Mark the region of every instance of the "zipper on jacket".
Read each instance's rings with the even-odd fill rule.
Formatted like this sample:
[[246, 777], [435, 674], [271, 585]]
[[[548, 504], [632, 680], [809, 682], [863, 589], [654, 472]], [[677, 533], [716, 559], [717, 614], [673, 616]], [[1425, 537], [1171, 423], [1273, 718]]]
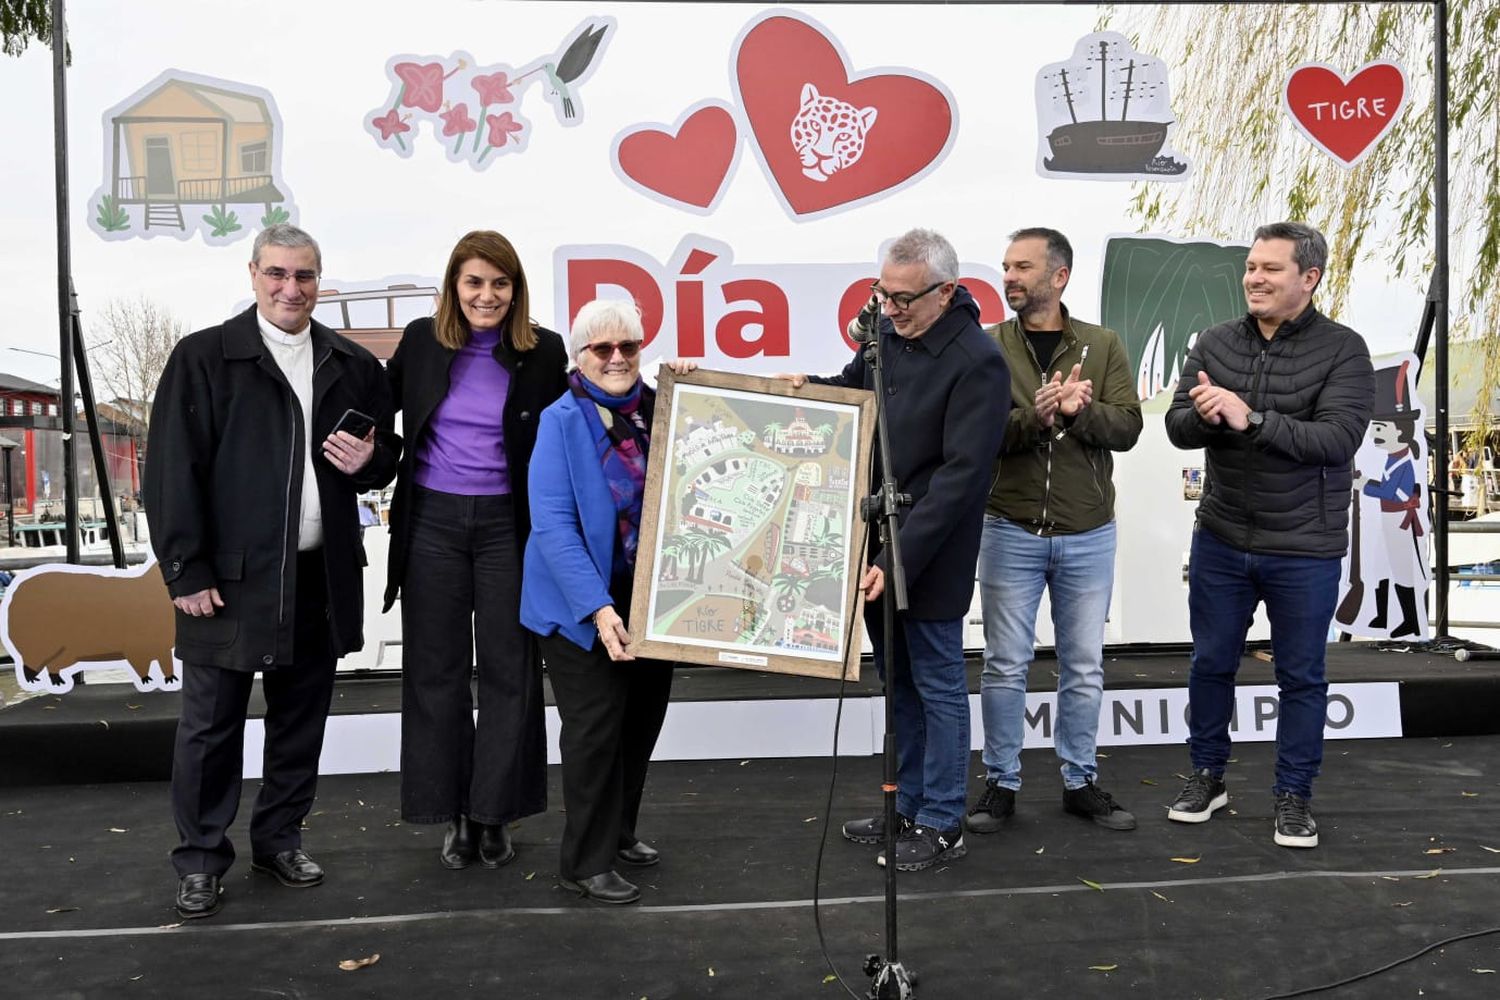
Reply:
[[1319, 507], [1320, 525], [1322, 529], [1326, 531], [1328, 527], [1327, 519], [1326, 496], [1327, 474], [1327, 466], [1320, 468], [1319, 499]]
[[[1252, 499], [1252, 485], [1254, 480], [1255, 450], [1253, 443], [1246, 449], [1244, 501], [1246, 517], [1246, 551], [1253, 551], [1254, 515], [1251, 505]], [[1252, 374], [1252, 383], [1249, 395], [1248, 404], [1253, 411], [1257, 408], [1257, 399], [1261, 392], [1261, 380], [1267, 356], [1267, 347], [1262, 343]]]

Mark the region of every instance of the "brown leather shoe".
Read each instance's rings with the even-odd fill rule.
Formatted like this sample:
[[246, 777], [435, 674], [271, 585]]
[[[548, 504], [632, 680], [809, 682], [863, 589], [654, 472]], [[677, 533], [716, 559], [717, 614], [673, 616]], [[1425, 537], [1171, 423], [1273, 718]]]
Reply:
[[481, 866], [486, 869], [496, 869], [512, 861], [516, 855], [508, 830], [504, 824], [478, 824], [480, 828], [478, 847], [478, 856]]
[[219, 911], [221, 904], [220, 876], [206, 873], [196, 873], [181, 876], [175, 902], [176, 911], [185, 920], [212, 916]]
[[294, 888], [305, 888], [321, 884], [324, 879], [324, 870], [300, 847], [272, 855], [252, 858], [251, 871], [273, 876], [283, 885]]
[[445, 834], [439, 860], [446, 869], [457, 870], [466, 868], [475, 861], [476, 851], [471, 821], [466, 815], [460, 815], [451, 821]]

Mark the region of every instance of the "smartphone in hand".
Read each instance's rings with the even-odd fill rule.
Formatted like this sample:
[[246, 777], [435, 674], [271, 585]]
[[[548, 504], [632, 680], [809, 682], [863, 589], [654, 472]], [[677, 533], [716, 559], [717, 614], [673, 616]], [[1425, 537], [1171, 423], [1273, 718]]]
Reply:
[[375, 420], [367, 414], [349, 407], [341, 416], [333, 429], [332, 434], [336, 434], [341, 431], [346, 432], [358, 439], [363, 440], [375, 426]]

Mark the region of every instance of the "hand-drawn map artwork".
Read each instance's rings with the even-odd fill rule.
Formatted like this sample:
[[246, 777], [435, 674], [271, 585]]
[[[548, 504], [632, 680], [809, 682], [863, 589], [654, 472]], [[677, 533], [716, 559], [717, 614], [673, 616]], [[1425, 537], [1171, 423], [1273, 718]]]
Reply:
[[[102, 114], [104, 161], [103, 182], [90, 198], [89, 227], [103, 239], [113, 241], [166, 235], [183, 241], [200, 232], [209, 245], [225, 245], [243, 238], [254, 228], [297, 220], [297, 210], [281, 171], [282, 122], [274, 100], [267, 90], [246, 84], [169, 69]], [[242, 218], [241, 211], [260, 212]]]
[[1367, 63], [1347, 79], [1333, 67], [1318, 63], [1303, 64], [1292, 72], [1283, 91], [1283, 104], [1296, 126], [1309, 140], [1347, 168], [1351, 168], [1368, 155], [1394, 124], [1407, 99], [1408, 91], [1405, 75], [1400, 65], [1389, 61]]
[[1036, 98], [1039, 131], [1036, 169], [1041, 176], [1096, 180], [1182, 180], [1188, 175], [1190, 165], [1166, 142], [1173, 122], [1166, 65], [1158, 58], [1135, 50], [1127, 38], [1116, 32], [1096, 32], [1078, 40], [1071, 59], [1046, 65], [1037, 73]]
[[859, 677], [859, 578], [865, 533], [858, 513], [867, 488], [874, 405], [868, 392], [812, 384], [795, 391], [786, 380], [703, 371], [679, 378], [663, 367], [659, 380], [630, 627], [633, 653], [667, 659], [825, 677]]
[[1120, 334], [1137, 378], [1137, 394], [1145, 402], [1160, 393], [1173, 391], [1180, 377], [1182, 363], [1197, 333], [1210, 326], [1245, 313], [1242, 280], [1248, 247], [1201, 240], [1181, 241], [1164, 236], [1112, 235], [1106, 240], [1101, 279], [1101, 323]]
[[579, 91], [599, 65], [616, 24], [613, 17], [590, 17], [581, 22], [569, 35], [557, 52], [536, 59], [519, 69], [505, 62], [479, 66], [472, 54], [460, 51], [447, 56], [399, 54], [386, 61], [386, 75], [390, 84], [389, 98], [363, 118], [364, 129], [383, 147], [405, 158], [412, 155], [419, 125], [424, 119], [443, 145], [450, 162], [465, 162], [480, 171], [504, 155], [525, 152], [533, 130], [533, 122], [520, 112], [523, 94], [535, 83], [544, 83], [544, 96], [562, 126], [572, 127], [582, 123], [583, 107]]
[[138, 691], [178, 690], [178, 674], [173, 654], [175, 639], [175, 611], [165, 583], [154, 560], [128, 569], [60, 564], [43, 564], [18, 572], [0, 601], [0, 640], [14, 661], [18, 685], [28, 690], [62, 694], [71, 690], [78, 672], [106, 667], [128, 666]]

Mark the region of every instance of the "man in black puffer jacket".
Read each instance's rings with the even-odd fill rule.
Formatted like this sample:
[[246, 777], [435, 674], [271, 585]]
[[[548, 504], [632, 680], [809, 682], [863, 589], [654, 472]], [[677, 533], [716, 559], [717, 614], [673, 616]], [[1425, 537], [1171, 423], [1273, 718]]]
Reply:
[[1179, 448], [1204, 450], [1207, 475], [1193, 537], [1189, 576], [1190, 623], [1194, 648], [1189, 686], [1191, 777], [1167, 814], [1173, 821], [1201, 823], [1228, 802], [1222, 775], [1230, 753], [1229, 725], [1234, 707], [1234, 679], [1255, 605], [1263, 601], [1271, 627], [1279, 701], [1277, 739], [1275, 843], [1290, 847], [1317, 847], [1317, 829], [1309, 805], [1312, 782], [1320, 770], [1327, 697], [1325, 649], [1340, 579], [1352, 485], [1351, 463], [1371, 416], [1374, 382], [1369, 352], [1360, 335], [1320, 314], [1310, 303], [1327, 261], [1324, 236], [1306, 224], [1287, 222], [1260, 227], [1247, 259], [1243, 282], [1249, 314], [1201, 332], [1189, 354], [1166, 421], [1168, 436]]

